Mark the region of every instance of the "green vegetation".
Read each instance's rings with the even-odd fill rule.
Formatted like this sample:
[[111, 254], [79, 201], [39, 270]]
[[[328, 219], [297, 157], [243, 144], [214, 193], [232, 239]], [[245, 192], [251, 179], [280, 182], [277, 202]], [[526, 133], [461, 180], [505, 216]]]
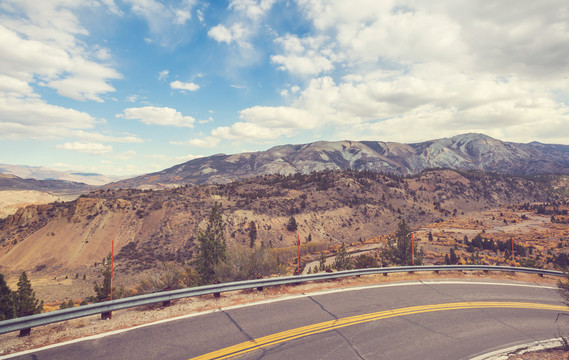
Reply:
[[222, 220], [221, 204], [216, 202], [213, 207], [209, 216], [209, 221], [206, 230], [198, 230], [197, 241], [198, 239], [197, 255], [194, 261], [194, 265], [199, 276], [201, 285], [211, 284], [215, 282], [215, 267], [226, 259], [226, 244], [224, 228]]
[[199, 282], [199, 277], [196, 271], [189, 267], [183, 267], [175, 263], [171, 262], [169, 263], [163, 263], [161, 269], [155, 271], [148, 277], [139, 282], [136, 288], [139, 293], [151, 293], [157, 291], [173, 290], [188, 287], [197, 286]]
[[422, 249], [419, 250], [417, 244], [412, 250], [412, 232], [406, 221], [403, 218], [399, 223], [394, 238], [390, 238], [386, 247], [382, 251], [382, 258], [393, 265], [406, 266], [412, 265], [413, 261], [413, 254], [414, 256], [414, 265], [422, 265], [423, 255]]
[[253, 221], [251, 221], [249, 225], [249, 233], [248, 233], [250, 241], [250, 245], [249, 243], [250, 248], [254, 248], [256, 239], [257, 239], [257, 226], [255, 222]]
[[238, 281], [259, 278], [275, 274], [281, 275], [285, 273], [285, 268], [278, 264], [277, 260], [270, 248], [264, 246], [251, 248], [235, 245], [230, 250], [226, 259], [218, 264], [215, 268], [216, 279], [222, 282]]
[[[91, 301], [96, 302], [101, 302], [110, 300], [111, 284], [111, 253], [109, 253], [107, 257], [102, 259], [104, 260], [102, 262], [104, 267], [102, 271], [103, 281], [101, 285], [94, 281], [94, 286], [95, 296], [90, 298]], [[113, 288], [113, 292], [116, 290]]]
[[27, 276], [26, 272], [23, 272], [20, 277], [18, 283], [17, 282], [18, 290], [14, 294], [16, 313], [16, 317], [26, 316], [41, 313], [43, 309], [43, 302], [35, 298], [35, 293], [32, 289], [31, 284]]
[[445, 254], [445, 264], [448, 265], [454, 265], [458, 264], [459, 258], [456, 254], [456, 253], [454, 248], [450, 248], [449, 254]]
[[364, 254], [363, 254], [356, 257], [354, 263], [354, 267], [357, 269], [369, 268], [373, 268], [380, 267], [376, 258], [370, 255]]
[[32, 287], [25, 271], [21, 275], [17, 284], [18, 288], [16, 291], [11, 291], [5, 281], [3, 274], [0, 274], [0, 321], [9, 319], [41, 313], [43, 310], [43, 301], [36, 299], [35, 294]]
[[333, 265], [335, 269], [339, 271], [344, 270], [348, 270], [353, 269], [352, 259], [351, 258], [347, 252], [344, 242], [342, 245], [337, 254]]
[[10, 319], [16, 317], [16, 307], [13, 294], [12, 292], [5, 282], [4, 275], [0, 273], [0, 321]]
[[287, 224], [287, 230], [293, 232], [297, 230], [298, 229], [298, 225], [294, 216], [290, 216], [289, 220]]
[[69, 300], [68, 302], [62, 302], [61, 306], [60, 304], [60, 309], [74, 308], [75, 304], [73, 300]]

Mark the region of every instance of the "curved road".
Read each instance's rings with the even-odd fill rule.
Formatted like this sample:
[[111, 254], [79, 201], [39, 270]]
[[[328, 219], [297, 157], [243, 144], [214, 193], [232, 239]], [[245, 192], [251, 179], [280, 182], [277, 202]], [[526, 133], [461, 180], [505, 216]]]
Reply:
[[555, 321], [565, 309], [555, 288], [533, 284], [502, 282], [423, 281], [390, 284], [314, 294], [249, 306], [237, 307], [133, 329], [109, 336], [86, 340], [49, 349], [35, 351], [13, 357], [17, 359], [203, 359], [226, 358], [238, 354], [240, 359], [466, 359], [510, 346], [558, 337], [558, 326], [567, 327], [566, 321]]

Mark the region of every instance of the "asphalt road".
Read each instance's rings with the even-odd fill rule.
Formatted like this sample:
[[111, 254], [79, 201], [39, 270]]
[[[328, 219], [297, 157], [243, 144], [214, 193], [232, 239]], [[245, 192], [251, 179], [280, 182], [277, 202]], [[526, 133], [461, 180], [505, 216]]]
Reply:
[[558, 337], [558, 326], [569, 334], [569, 326], [564, 319], [556, 322], [558, 315], [564, 311], [561, 300], [554, 288], [520, 283], [444, 282], [425, 281], [400, 284], [391, 284], [354, 290], [309, 295], [297, 298], [225, 310], [135, 329], [117, 334], [17, 356], [15, 359], [190, 359], [196, 357], [211, 359], [216, 355], [223, 356], [242, 350], [242, 359], [464, 359], [514, 345]]

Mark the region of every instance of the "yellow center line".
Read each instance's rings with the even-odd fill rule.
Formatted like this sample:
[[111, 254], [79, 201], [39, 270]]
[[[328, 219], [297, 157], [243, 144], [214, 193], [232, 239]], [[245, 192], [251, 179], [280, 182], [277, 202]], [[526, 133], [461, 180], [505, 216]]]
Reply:
[[284, 331], [249, 341], [238, 344], [202, 355], [189, 360], [224, 359], [239, 355], [273, 345], [307, 336], [363, 323], [379, 320], [396, 317], [430, 312], [454, 310], [499, 308], [526, 309], [561, 311], [568, 311], [566, 306], [533, 303], [513, 302], [458, 302], [452, 303], [416, 306], [377, 312], [348, 317], [319, 323]]

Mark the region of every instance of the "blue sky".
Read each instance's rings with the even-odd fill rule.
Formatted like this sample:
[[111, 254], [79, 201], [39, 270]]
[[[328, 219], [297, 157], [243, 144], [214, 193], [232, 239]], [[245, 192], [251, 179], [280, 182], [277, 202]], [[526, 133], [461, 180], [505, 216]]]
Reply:
[[152, 172], [201, 156], [262, 150], [281, 144], [343, 139], [415, 142], [478, 131], [506, 141], [569, 144], [569, 6], [566, 1], [516, 1], [515, 9], [509, 1], [317, 0], [244, 0], [222, 1], [178, 0], [0, 0], [0, 163], [37, 166], [123, 176]]

